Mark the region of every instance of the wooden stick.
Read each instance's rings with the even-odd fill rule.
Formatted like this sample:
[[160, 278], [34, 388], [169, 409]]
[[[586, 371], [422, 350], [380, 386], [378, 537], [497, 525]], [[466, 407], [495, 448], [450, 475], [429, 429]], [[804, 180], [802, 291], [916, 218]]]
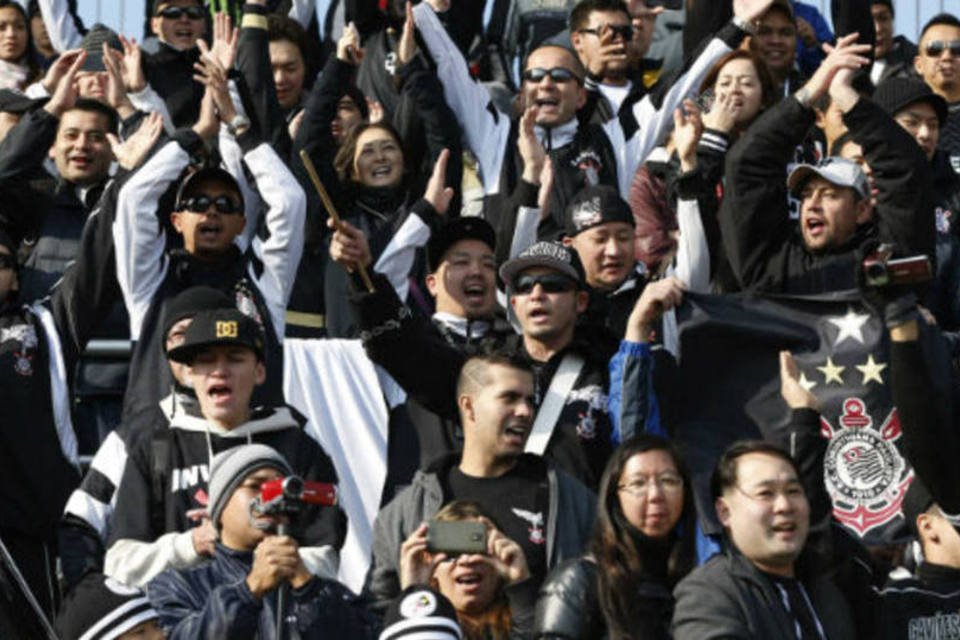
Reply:
[[[337, 228], [340, 228], [342, 221], [330, 197], [322, 183], [316, 170], [305, 148], [301, 149], [299, 155], [324, 206]], [[357, 267], [362, 281], [368, 292], [373, 293], [375, 289], [368, 273], [365, 267], [358, 264]]]

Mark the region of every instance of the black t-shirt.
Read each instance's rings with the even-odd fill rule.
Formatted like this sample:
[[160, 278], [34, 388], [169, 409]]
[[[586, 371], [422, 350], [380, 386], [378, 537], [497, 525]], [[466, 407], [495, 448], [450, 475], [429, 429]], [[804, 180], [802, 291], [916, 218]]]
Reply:
[[493, 520], [504, 534], [519, 544], [525, 553], [532, 580], [538, 585], [544, 580], [547, 572], [546, 541], [546, 525], [548, 518], [549, 495], [547, 477], [543, 470], [532, 465], [517, 464], [511, 471], [497, 478], [480, 478], [465, 475], [456, 465], [452, 468], [447, 478], [446, 501], [467, 500], [476, 502]]

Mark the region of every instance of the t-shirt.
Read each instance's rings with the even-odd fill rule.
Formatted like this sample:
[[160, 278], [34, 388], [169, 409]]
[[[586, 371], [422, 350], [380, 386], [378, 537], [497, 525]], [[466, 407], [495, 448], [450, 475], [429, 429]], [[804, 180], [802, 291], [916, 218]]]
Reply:
[[528, 465], [519, 464], [502, 476], [494, 478], [482, 478], [467, 476], [456, 466], [452, 468], [447, 479], [446, 496], [448, 502], [454, 500], [467, 500], [476, 502], [493, 520], [504, 534], [519, 544], [525, 553], [532, 580], [539, 585], [545, 578], [547, 571], [546, 544], [546, 525], [549, 505], [548, 482], [542, 469], [532, 468]]

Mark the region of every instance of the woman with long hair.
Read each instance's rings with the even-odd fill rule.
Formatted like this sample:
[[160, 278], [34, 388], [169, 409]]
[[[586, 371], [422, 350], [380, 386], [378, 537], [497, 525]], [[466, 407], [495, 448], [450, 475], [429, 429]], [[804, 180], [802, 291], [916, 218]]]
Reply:
[[597, 520], [589, 555], [560, 564], [542, 586], [536, 608], [535, 639], [630, 639], [645, 640], [669, 638], [669, 626], [673, 610], [672, 587], [695, 566], [695, 510], [689, 476], [682, 459], [669, 441], [654, 435], [640, 434], [619, 447], [610, 458], [600, 482]]
[[532, 613], [528, 604], [531, 600], [528, 565], [521, 546], [503, 534], [475, 501], [455, 501], [445, 505], [433, 518], [441, 522], [478, 521], [485, 525], [487, 534], [487, 551], [483, 554], [470, 554], [451, 557], [444, 553], [433, 553], [428, 550], [428, 524], [424, 523], [401, 545], [400, 581], [402, 590], [414, 584], [428, 584], [441, 593], [453, 604], [465, 640], [518, 640], [529, 637]]
[[0, 88], [22, 90], [40, 76], [29, 26], [29, 20], [23, 7], [15, 0], [0, 0]]

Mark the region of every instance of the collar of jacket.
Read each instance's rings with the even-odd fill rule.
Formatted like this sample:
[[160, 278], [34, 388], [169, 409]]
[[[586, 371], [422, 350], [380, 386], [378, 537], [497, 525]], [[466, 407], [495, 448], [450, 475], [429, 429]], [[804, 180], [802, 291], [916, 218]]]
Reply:
[[566, 123], [553, 127], [548, 128], [536, 125], [534, 130], [537, 138], [541, 143], [546, 151], [549, 151], [560, 148], [572, 142], [578, 130], [579, 124], [577, 118], [574, 117]]
[[[441, 477], [449, 473], [453, 467], [460, 463], [461, 453], [450, 453], [434, 460], [418, 473], [431, 474]], [[517, 466], [530, 466], [539, 468], [545, 473], [548, 466], [547, 460], [537, 455], [526, 453], [522, 453], [517, 460]]]
[[485, 336], [490, 328], [490, 323], [484, 320], [470, 319], [445, 312], [436, 312], [433, 316], [433, 321], [437, 324], [446, 329], [467, 340], [477, 339]]
[[237, 276], [242, 274], [244, 267], [243, 254], [237, 244], [231, 244], [224, 254], [211, 260], [203, 260], [181, 248], [175, 249], [169, 252], [175, 273], [182, 279], [188, 274], [208, 272], [215, 273], [222, 278], [228, 278], [230, 274]]
[[960, 588], [960, 568], [956, 568], [928, 562], [922, 562], [917, 568], [916, 575], [919, 580], [928, 585], [939, 585], [950, 586], [954, 588]]
[[250, 420], [232, 429], [225, 429], [208, 421], [201, 416], [191, 415], [185, 411], [173, 416], [170, 423], [170, 427], [188, 431], [203, 433], [208, 431], [213, 435], [226, 438], [245, 438], [261, 433], [279, 431], [290, 428], [302, 427], [288, 407], [278, 407], [276, 408], [263, 408], [252, 411]]
[[223, 579], [223, 583], [231, 582], [237, 578], [245, 578], [250, 571], [253, 561], [253, 551], [248, 551], [232, 549], [217, 541], [215, 544], [214, 563]]
[[159, 405], [161, 410], [168, 420], [172, 420], [174, 416], [183, 415], [202, 418], [198, 401], [193, 390], [191, 389], [182, 388], [182, 390], [175, 390], [167, 396], [160, 400]]
[[616, 290], [608, 294], [608, 298], [613, 298], [625, 292], [630, 291], [642, 286], [645, 282], [647, 274], [646, 266], [643, 262], [638, 260], [634, 268], [627, 277]]

